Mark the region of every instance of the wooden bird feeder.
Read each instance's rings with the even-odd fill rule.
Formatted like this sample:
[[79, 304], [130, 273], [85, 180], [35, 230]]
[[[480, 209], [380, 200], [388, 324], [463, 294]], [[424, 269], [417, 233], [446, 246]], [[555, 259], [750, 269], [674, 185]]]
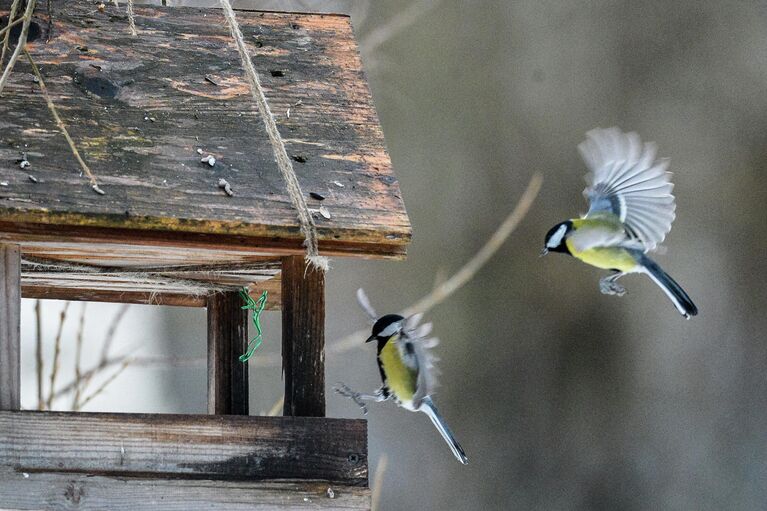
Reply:
[[[366, 421], [325, 418], [324, 371], [324, 273], [306, 268], [304, 237], [251, 93], [235, 46], [220, 10], [136, 6], [137, 37], [130, 34], [124, 9], [83, 0], [53, 1], [53, 31], [49, 33], [44, 2], [40, 2], [27, 45], [59, 113], [104, 194], [94, 192], [53, 119], [27, 60], [19, 60], [0, 100], [0, 508], [27, 509], [272, 509], [364, 509], [369, 507]], [[322, 255], [403, 259], [411, 229], [362, 69], [348, 17], [291, 13], [239, 12], [237, 17], [308, 204], [314, 211]], [[208, 415], [165, 415], [20, 411], [20, 301], [22, 297], [208, 307]], [[248, 344], [247, 316], [237, 291], [246, 285], [254, 295], [268, 289], [270, 306], [283, 310], [284, 417], [248, 417], [248, 367], [237, 360]], [[10, 0], [0, 0], [0, 29], [6, 23]], [[229, 183], [231, 197], [218, 183]]]

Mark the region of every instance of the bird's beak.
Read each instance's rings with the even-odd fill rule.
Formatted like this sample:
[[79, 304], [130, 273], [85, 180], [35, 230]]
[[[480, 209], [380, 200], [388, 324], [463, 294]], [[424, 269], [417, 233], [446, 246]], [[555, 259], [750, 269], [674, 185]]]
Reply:
[[539, 257], [542, 257], [548, 254], [549, 252], [548, 248], [544, 247], [541, 252], [540, 251]]
[[366, 339], [365, 343], [371, 342], [372, 341], [376, 339], [376, 336], [374, 335], [372, 335]]

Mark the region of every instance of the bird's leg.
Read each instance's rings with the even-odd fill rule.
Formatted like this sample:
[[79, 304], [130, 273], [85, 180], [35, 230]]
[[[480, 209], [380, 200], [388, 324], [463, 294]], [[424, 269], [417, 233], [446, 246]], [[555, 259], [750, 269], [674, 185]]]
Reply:
[[362, 410], [364, 415], [367, 415], [368, 411], [367, 406], [364, 401], [382, 402], [388, 400], [391, 396], [387, 394], [382, 386], [372, 394], [367, 394], [356, 392], [342, 382], [338, 382], [333, 388], [335, 392], [354, 401]]
[[622, 296], [626, 293], [625, 287], [615, 282], [621, 277], [626, 274], [622, 272], [617, 272], [613, 274], [602, 278], [599, 282], [600, 287], [600, 291], [604, 294]]

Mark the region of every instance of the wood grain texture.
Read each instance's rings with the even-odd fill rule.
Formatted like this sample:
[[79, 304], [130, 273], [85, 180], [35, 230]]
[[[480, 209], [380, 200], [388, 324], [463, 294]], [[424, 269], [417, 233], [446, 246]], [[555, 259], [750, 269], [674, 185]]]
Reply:
[[[198, 243], [234, 243], [241, 237], [252, 247], [264, 247], [294, 254], [303, 252], [301, 233], [261, 122], [256, 113], [233, 45], [219, 10], [136, 6], [140, 38], [129, 37], [125, 14], [107, 1], [104, 13], [94, 9], [91, 2], [54, 0], [56, 27], [47, 45], [44, 36], [30, 43], [33, 58], [41, 65], [51, 94], [74, 139], [107, 195], [92, 192], [51, 119], [26, 62], [20, 62], [6, 87], [0, 106], [0, 179], [9, 185], [0, 187], [0, 220], [7, 235], [24, 233], [34, 228], [50, 242], [61, 238], [60, 226], [86, 239], [98, 229], [115, 239], [132, 239], [137, 230], [146, 241], [156, 235], [169, 241], [189, 237]], [[332, 218], [317, 217], [321, 252], [401, 257], [410, 238], [410, 226], [363, 73], [348, 17], [341, 16], [248, 12], [237, 14], [304, 192], [324, 195], [325, 201], [308, 198], [310, 207], [326, 206]], [[236, 195], [228, 197], [216, 186], [221, 177], [230, 183]], [[197, 148], [216, 157], [215, 167], [201, 163]], [[15, 163], [23, 151], [32, 165], [24, 170]]]
[[370, 490], [363, 487], [345, 486], [316, 482], [254, 482], [250, 481], [168, 480], [133, 477], [125, 478], [55, 473], [28, 473], [0, 467], [0, 510], [23, 510], [140, 511], [208, 511], [212, 510], [231, 511], [252, 511], [369, 510], [371, 505]]
[[366, 424], [363, 420], [293, 417], [257, 417], [235, 416], [75, 413], [61, 412], [17, 412], [0, 412], [0, 466], [11, 467], [18, 472], [59, 472], [117, 476], [190, 478], [228, 480], [320, 480], [355, 486], [366, 486], [368, 474]]
[[79, 271], [57, 268], [58, 261], [38, 261], [23, 262], [21, 278], [23, 298], [32, 298], [76, 300], [198, 307], [206, 307], [209, 295], [237, 290], [247, 287], [253, 294], [258, 295], [267, 290], [270, 298], [267, 302], [267, 310], [278, 310], [280, 306], [280, 295], [281, 287], [278, 267], [268, 262], [233, 265], [209, 265], [154, 267], [129, 267], [125, 268], [78, 266]]
[[20, 276], [21, 266], [20, 247], [13, 245], [0, 245], [0, 410], [20, 410], [20, 313], [21, 297]]
[[247, 350], [248, 342], [248, 311], [242, 309], [243, 301], [238, 292], [215, 293], [209, 297], [207, 305], [208, 353], [208, 413], [218, 415], [248, 415], [249, 406], [248, 377], [248, 364], [240, 361], [238, 357]]
[[304, 257], [295, 256], [282, 258], [282, 351], [285, 386], [284, 415], [321, 417], [325, 415], [324, 333], [325, 303], [325, 278], [324, 273], [307, 268]]

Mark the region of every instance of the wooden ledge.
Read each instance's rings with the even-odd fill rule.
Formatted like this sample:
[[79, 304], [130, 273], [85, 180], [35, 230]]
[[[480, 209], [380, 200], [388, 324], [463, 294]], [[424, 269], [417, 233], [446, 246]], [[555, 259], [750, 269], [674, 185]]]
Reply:
[[[366, 487], [368, 480], [366, 421], [330, 418], [88, 413], [12, 411], [0, 413], [0, 466], [18, 473], [56, 473], [155, 478], [267, 481], [282, 480], [317, 480], [335, 484]], [[0, 503], [5, 502], [4, 495], [0, 495]]]
[[125, 478], [55, 473], [25, 473], [0, 467], [0, 510], [76, 509], [83, 511], [156, 511], [160, 509], [164, 511], [251, 511], [370, 510], [371, 494], [369, 488], [314, 482], [255, 482], [241, 481], [179, 480], [133, 477]]

